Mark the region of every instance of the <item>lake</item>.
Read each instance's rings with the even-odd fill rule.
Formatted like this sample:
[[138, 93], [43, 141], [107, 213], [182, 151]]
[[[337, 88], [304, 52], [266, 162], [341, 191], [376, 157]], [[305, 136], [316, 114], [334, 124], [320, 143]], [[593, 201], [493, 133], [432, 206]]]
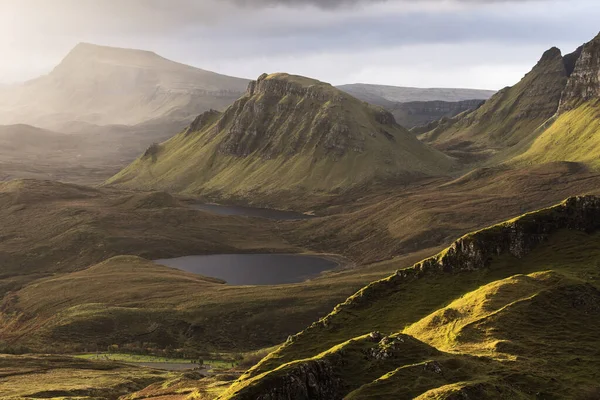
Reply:
[[292, 211], [277, 210], [264, 208], [259, 208], [239, 206], [232, 206], [213, 204], [191, 204], [192, 208], [217, 214], [224, 215], [244, 216], [278, 220], [302, 220], [314, 218], [314, 216]]
[[226, 254], [222, 255], [213, 255], [191, 256], [169, 259], [155, 260], [156, 263], [205, 276], [221, 279], [232, 285], [271, 285], [297, 283], [318, 276], [323, 272], [337, 268], [339, 264], [332, 260], [316, 256], [284, 254]]

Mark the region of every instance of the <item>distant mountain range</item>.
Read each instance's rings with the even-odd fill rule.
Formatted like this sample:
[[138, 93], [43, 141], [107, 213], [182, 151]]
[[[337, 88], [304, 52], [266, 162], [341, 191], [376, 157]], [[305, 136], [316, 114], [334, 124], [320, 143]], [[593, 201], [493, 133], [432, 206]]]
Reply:
[[[0, 125], [4, 125], [5, 138], [10, 128], [24, 138], [14, 142], [10, 154], [0, 151], [0, 178], [30, 177], [59, 179], [80, 183], [96, 183], [106, 178], [131, 161], [152, 143], [166, 140], [182, 130], [198, 115], [212, 109], [221, 111], [245, 94], [249, 80], [227, 76], [170, 61], [152, 52], [139, 50], [117, 48], [80, 43], [48, 74], [22, 84], [0, 86]], [[455, 89], [425, 89], [381, 87], [378, 92], [390, 99], [435, 99], [431, 102], [397, 103], [374, 95], [370, 97], [372, 103], [388, 109], [402, 125], [410, 127], [427, 123], [442, 117], [450, 117], [478, 106], [478, 101], [444, 102], [440, 100], [484, 97], [485, 92]], [[375, 85], [347, 85], [348, 90], [360, 94], [379, 87]], [[49, 139], [64, 133], [88, 136], [82, 139], [68, 134], [55, 143], [63, 143], [59, 150]], [[41, 137], [33, 126], [52, 131], [53, 135]], [[29, 125], [31, 129], [24, 129], [22, 125]]]

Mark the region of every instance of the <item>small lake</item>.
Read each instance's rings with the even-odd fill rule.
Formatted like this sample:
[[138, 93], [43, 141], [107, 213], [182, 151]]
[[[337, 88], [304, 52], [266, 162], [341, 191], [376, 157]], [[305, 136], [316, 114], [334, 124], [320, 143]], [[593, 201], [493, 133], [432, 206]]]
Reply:
[[155, 260], [156, 263], [209, 277], [221, 279], [232, 285], [272, 285], [298, 283], [315, 277], [323, 272], [337, 268], [339, 264], [332, 260], [316, 256], [281, 254], [226, 254], [220, 255], [191, 256], [169, 259]]
[[253, 217], [277, 220], [302, 220], [314, 218], [314, 216], [292, 211], [276, 210], [272, 209], [237, 206], [232, 206], [213, 204], [192, 204], [192, 208], [213, 213], [215, 214], [239, 216]]

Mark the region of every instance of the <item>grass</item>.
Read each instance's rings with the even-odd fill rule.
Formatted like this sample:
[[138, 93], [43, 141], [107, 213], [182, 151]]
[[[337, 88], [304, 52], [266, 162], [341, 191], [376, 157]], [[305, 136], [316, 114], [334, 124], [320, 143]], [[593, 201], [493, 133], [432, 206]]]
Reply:
[[64, 399], [68, 398], [87, 399], [115, 399], [132, 391], [139, 390], [153, 383], [172, 379], [173, 374], [144, 368], [137, 368], [121, 364], [90, 361], [61, 356], [32, 355], [18, 356], [0, 355], [0, 392], [3, 399], [41, 398]]
[[[403, 331], [425, 341], [439, 349], [462, 355], [486, 356], [503, 363], [498, 365], [510, 369], [498, 375], [494, 373], [472, 387], [474, 376], [469, 377], [469, 383], [452, 390], [481, 391], [481, 398], [490, 398], [489, 386], [499, 385], [501, 392], [520, 386], [526, 393], [534, 388], [544, 388], [545, 393], [567, 393], [573, 388], [547, 383], [548, 379], [569, 376], [577, 387], [592, 390], [598, 376], [586, 368], [600, 362], [597, 353], [599, 333], [595, 324], [588, 323], [600, 309], [599, 235], [561, 229], [551, 221], [555, 229], [545, 242], [519, 258], [505, 254], [493, 257], [491, 264], [471, 269], [444, 273], [430, 270], [411, 279], [391, 277], [370, 285], [353, 296], [342, 306], [338, 306], [329, 316], [294, 337], [243, 376], [238, 385], [253, 385], [257, 391], [264, 390], [265, 377], [300, 360], [310, 360], [328, 352], [371, 331], [380, 331], [386, 334]], [[557, 208], [529, 214], [523, 218], [536, 224], [552, 220]], [[481, 240], [496, 243], [493, 235], [500, 234], [498, 226], [465, 237], [465, 240]], [[354, 384], [370, 384], [372, 378], [348, 375]], [[350, 368], [341, 374], [354, 374]], [[401, 385], [394, 385], [395, 390], [400, 390]], [[450, 252], [443, 251], [441, 257]]]
[[450, 122], [439, 126], [430, 132], [423, 134], [421, 138], [446, 152], [470, 162], [493, 157], [495, 161], [505, 159], [506, 154], [512, 154], [510, 148], [528, 141], [538, 133], [538, 129], [543, 123], [554, 115], [558, 108], [562, 92], [567, 82], [567, 75], [563, 60], [559, 50], [554, 48], [545, 53], [536, 66], [518, 83], [497, 93], [482, 106], [471, 113], [461, 115]]
[[[141, 189], [158, 188], [175, 192], [250, 199], [271, 198], [276, 195], [306, 192], [328, 194], [377, 180], [426, 174], [444, 175], [452, 165], [452, 161], [442, 154], [425, 146], [398, 125], [379, 122], [383, 111], [368, 105], [326, 84], [304, 78], [282, 74], [266, 76], [259, 85], [261, 89], [240, 99], [225, 112], [217, 122], [194, 134], [180, 134], [162, 144], [155, 160], [142, 157], [107, 182], [111, 186]], [[284, 93], [272, 88], [278, 85]], [[306, 97], [307, 90], [314, 94]], [[261, 111], [254, 115], [254, 109]]]
[[600, 140], [598, 134], [600, 130], [599, 120], [600, 114], [600, 101], [590, 101], [560, 115], [531, 145], [525, 152], [511, 161], [518, 165], [531, 164], [536, 164], [555, 161], [567, 161], [584, 163], [596, 169], [600, 168]]

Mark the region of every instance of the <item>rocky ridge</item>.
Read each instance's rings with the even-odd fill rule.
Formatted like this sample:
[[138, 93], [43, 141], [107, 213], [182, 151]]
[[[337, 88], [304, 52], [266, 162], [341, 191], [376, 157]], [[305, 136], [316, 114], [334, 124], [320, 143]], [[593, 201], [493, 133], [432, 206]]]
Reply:
[[[289, 338], [285, 345], [276, 352], [285, 352], [286, 347], [293, 347], [307, 335], [314, 337], [321, 332], [336, 332], [341, 328], [337, 316], [347, 314], [353, 315], [363, 308], [405, 284], [429, 276], [439, 274], [451, 274], [486, 269], [494, 258], [505, 255], [509, 255], [516, 258], [524, 258], [552, 235], [564, 229], [590, 233], [597, 232], [600, 228], [600, 198], [592, 196], [580, 196], [570, 198], [555, 206], [529, 213], [517, 218], [465, 236], [459, 239], [444, 251], [409, 268], [397, 271], [396, 274], [367, 286], [336, 307], [332, 313], [312, 325], [306, 330]], [[269, 392], [270, 385], [263, 386], [261, 375], [265, 372], [259, 364], [245, 375], [243, 379], [255, 380], [254, 391], [256, 395]], [[386, 357], [386, 349], [371, 347], [367, 352], [377, 360]], [[301, 366], [311, 369], [312, 361], [305, 360], [293, 365], [296, 371]], [[373, 333], [369, 336], [376, 342], [382, 343], [390, 341], [381, 335]], [[279, 379], [283, 382], [286, 376], [285, 367], [275, 370], [280, 372]], [[317, 380], [323, 377], [313, 374], [312, 385], [319, 385]], [[263, 397], [272, 400], [289, 397]], [[241, 400], [250, 397], [230, 397]]]
[[598, 36], [578, 50], [573, 54], [578, 56], [573, 67], [573, 71], [564, 90], [558, 112], [563, 113], [573, 109], [587, 101], [600, 98], [600, 33]]

